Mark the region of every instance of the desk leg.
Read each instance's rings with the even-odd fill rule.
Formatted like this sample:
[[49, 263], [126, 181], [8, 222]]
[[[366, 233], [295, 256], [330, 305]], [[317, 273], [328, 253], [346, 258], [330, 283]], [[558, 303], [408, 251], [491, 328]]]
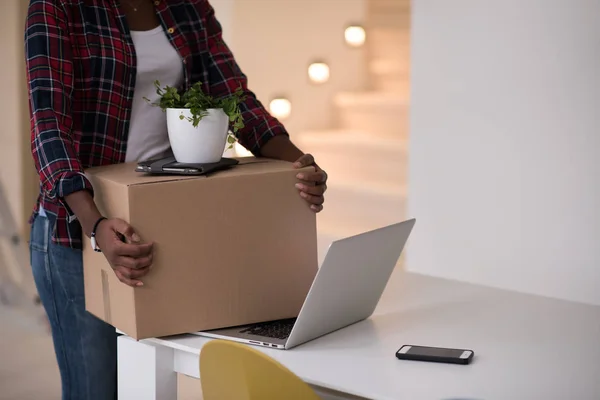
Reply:
[[155, 346], [144, 342], [139, 342], [126, 336], [119, 336], [118, 341], [118, 400], [177, 400], [177, 375], [174, 369], [174, 353], [173, 349]]

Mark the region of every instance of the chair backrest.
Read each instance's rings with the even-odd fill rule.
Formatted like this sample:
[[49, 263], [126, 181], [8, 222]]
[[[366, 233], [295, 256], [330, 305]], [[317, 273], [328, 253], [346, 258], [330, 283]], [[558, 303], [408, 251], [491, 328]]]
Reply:
[[257, 350], [248, 346], [229, 341], [213, 340], [203, 346], [200, 357], [200, 378], [204, 400], [266, 400], [275, 399], [298, 400], [316, 400], [320, 399], [312, 389], [303, 381], [281, 364]]

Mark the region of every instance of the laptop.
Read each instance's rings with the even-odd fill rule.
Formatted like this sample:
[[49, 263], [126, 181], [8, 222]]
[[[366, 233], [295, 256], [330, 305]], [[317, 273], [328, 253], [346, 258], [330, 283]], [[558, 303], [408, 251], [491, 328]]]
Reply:
[[318, 270], [308, 294], [297, 318], [259, 323], [237, 327], [195, 332], [196, 335], [279, 349], [290, 349], [368, 318], [372, 315], [395, 267], [416, 221], [413, 219], [333, 242], [330, 246], [322, 265]]

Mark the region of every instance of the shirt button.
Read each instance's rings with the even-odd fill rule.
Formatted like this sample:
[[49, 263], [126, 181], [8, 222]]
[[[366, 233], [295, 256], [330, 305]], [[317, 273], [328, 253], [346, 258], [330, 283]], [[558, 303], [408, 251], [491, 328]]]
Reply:
[[160, 1], [156, 0], [155, 2], [154, 0], [154, 5], [157, 6], [161, 5], [160, 4]]
[[183, 58], [182, 62], [184, 63], [182, 64], [186, 64], [187, 62], [186, 58]]
[[170, 34], [173, 34], [174, 32], [174, 28], [170, 27], [172, 28], [168, 28], [167, 32]]

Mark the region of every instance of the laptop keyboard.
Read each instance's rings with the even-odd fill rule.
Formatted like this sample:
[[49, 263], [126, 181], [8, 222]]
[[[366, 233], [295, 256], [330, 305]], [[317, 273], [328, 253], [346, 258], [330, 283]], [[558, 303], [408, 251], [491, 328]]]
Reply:
[[296, 321], [296, 318], [284, 320], [257, 324], [241, 330], [241, 333], [252, 335], [267, 337], [284, 340], [288, 338]]

